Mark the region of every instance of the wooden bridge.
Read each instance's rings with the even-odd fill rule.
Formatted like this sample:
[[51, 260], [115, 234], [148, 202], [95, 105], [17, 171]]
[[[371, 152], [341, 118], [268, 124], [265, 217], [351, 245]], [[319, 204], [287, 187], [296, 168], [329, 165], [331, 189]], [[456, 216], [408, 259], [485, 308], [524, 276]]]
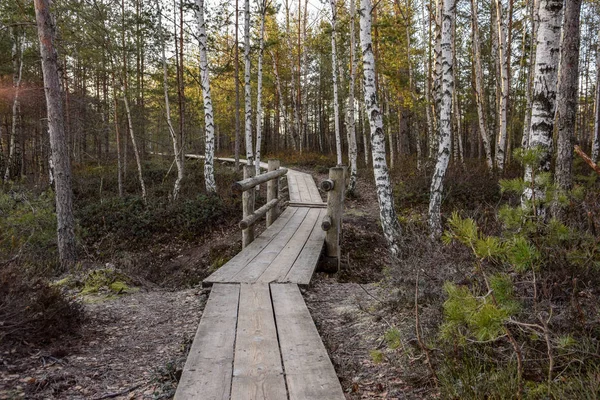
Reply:
[[[327, 234], [320, 226], [328, 211], [311, 175], [288, 169], [287, 175], [289, 198], [289, 206], [277, 219], [273, 219], [266, 230], [227, 263], [205, 280], [212, 288], [176, 392], [175, 399], [228, 400], [264, 399], [275, 400], [341, 400], [345, 398], [335, 371], [300, 292], [298, 285], [308, 285], [320, 257]], [[267, 205], [257, 211], [267, 208], [278, 201], [269, 198]], [[249, 213], [244, 220], [252, 220], [252, 209]]]

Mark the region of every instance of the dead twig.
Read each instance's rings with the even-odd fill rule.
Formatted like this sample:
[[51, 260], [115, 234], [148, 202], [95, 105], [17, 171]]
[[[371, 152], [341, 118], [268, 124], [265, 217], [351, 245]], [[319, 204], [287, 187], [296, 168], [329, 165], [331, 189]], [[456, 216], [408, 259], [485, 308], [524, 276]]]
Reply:
[[575, 145], [574, 149], [577, 154], [595, 171], [599, 176], [600, 174], [600, 166], [593, 162], [589, 156], [577, 145]]
[[143, 386], [143, 384], [140, 384], [133, 386], [120, 392], [115, 393], [111, 393], [104, 395], [103, 396], [94, 398], [93, 400], [102, 400], [114, 398], [127, 394]]

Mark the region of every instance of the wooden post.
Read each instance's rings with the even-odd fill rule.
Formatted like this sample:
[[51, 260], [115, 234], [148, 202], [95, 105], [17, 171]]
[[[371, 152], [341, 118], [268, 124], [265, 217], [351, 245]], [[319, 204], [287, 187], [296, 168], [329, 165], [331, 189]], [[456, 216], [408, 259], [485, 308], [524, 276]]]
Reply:
[[[278, 186], [279, 178], [271, 179], [267, 184], [267, 203], [278, 198]], [[277, 219], [278, 215], [279, 207], [275, 206], [267, 212], [266, 221], [266, 226], [268, 227]], [[268, 172], [274, 171], [280, 168], [280, 160], [268, 160]]]
[[[243, 192], [242, 198], [243, 208], [243, 219], [250, 215], [254, 213], [255, 195], [255, 190], [251, 189]], [[242, 244], [244, 248], [250, 244], [254, 239], [254, 228], [255, 227], [251, 226], [247, 228], [242, 230]], [[244, 170], [244, 179], [252, 178], [255, 174], [255, 167], [252, 165], [244, 165], [243, 172]]]
[[343, 206], [345, 183], [345, 169], [342, 167], [335, 167], [329, 169], [329, 179], [327, 182], [331, 187], [330, 183], [333, 182], [333, 187], [328, 191], [327, 210], [327, 216], [323, 219], [327, 222], [328, 228], [326, 231], [326, 237], [325, 241], [326, 247], [325, 262], [323, 268], [329, 272], [335, 272], [339, 271], [341, 256], [340, 241], [340, 237], [342, 225]]

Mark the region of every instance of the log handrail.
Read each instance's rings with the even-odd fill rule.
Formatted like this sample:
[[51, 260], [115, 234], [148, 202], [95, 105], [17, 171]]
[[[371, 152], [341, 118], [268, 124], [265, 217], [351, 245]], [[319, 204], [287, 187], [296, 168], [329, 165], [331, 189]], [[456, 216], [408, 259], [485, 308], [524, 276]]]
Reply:
[[276, 179], [286, 174], [288, 170], [286, 168], [282, 168], [252, 177], [233, 183], [232, 188], [233, 191], [239, 193], [244, 192], [271, 180]]
[[246, 229], [252, 226], [261, 218], [266, 215], [269, 210], [278, 205], [280, 199], [276, 198], [268, 202], [258, 209], [251, 214], [245, 217], [239, 223], [239, 228]]

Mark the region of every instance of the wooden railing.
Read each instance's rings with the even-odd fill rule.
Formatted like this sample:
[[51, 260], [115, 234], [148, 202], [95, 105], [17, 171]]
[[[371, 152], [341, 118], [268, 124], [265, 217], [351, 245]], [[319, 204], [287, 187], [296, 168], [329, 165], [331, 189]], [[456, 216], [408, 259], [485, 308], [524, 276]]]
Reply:
[[[255, 165], [244, 165], [244, 180], [236, 182], [231, 186], [233, 191], [242, 193], [243, 217], [239, 224], [242, 231], [242, 244], [244, 248], [250, 244], [254, 239], [254, 226], [262, 217], [266, 215], [266, 224], [268, 228], [277, 218], [279, 214], [279, 204], [280, 200], [278, 196], [279, 188], [279, 178], [287, 173], [287, 168], [280, 168], [280, 164], [279, 160], [268, 160], [268, 172], [255, 176]], [[254, 210], [255, 204], [255, 188], [259, 185], [267, 182], [267, 203], [258, 209]]]

